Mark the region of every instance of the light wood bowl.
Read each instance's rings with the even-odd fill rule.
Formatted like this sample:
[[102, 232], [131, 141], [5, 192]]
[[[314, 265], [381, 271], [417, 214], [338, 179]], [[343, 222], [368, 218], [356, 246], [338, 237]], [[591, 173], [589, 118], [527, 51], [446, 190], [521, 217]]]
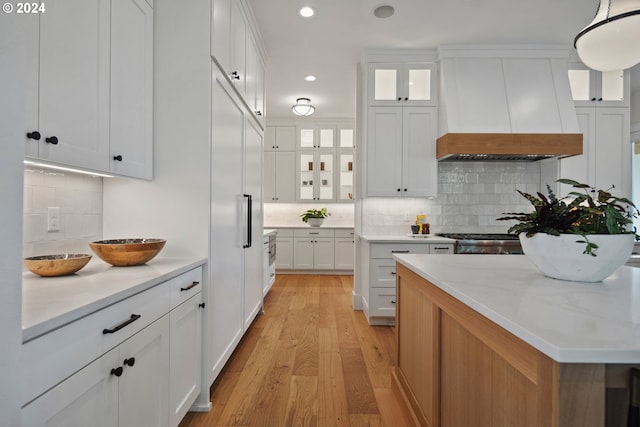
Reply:
[[34, 274], [45, 277], [52, 277], [72, 274], [80, 270], [88, 263], [92, 256], [87, 254], [57, 254], [55, 255], [47, 255], [24, 258], [23, 262], [25, 267]]
[[104, 261], [115, 266], [132, 266], [144, 264], [156, 256], [164, 246], [167, 240], [162, 239], [148, 239], [137, 238], [133, 239], [117, 239], [96, 241], [89, 244], [93, 252]]

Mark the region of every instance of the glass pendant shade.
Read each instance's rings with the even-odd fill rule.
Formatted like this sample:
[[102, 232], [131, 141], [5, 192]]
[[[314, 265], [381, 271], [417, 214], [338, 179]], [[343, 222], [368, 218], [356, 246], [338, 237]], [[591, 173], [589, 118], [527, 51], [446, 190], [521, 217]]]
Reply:
[[292, 108], [293, 113], [299, 116], [308, 116], [314, 113], [315, 107], [311, 105], [309, 98], [298, 98], [295, 105]]
[[624, 70], [631, 67], [640, 62], [640, 0], [600, 0], [600, 4], [594, 20], [588, 25], [575, 37], [574, 44], [581, 61], [591, 69], [602, 71]]

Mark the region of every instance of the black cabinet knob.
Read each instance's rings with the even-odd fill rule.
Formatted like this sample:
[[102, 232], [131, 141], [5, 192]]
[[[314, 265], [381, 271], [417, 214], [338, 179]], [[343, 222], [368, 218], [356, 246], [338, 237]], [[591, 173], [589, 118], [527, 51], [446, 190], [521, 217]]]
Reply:
[[45, 142], [55, 145], [59, 144], [58, 143], [58, 138], [56, 136], [53, 136], [45, 138]]
[[595, 97], [590, 100], [592, 101], [596, 101], [596, 98]]
[[400, 192], [402, 190], [399, 188], [398, 187], [397, 192]]
[[207, 303], [201, 302], [203, 303], [198, 304], [198, 307], [203, 308], [205, 308], [206, 304]]
[[240, 80], [240, 76], [238, 72], [236, 71], [235, 71], [231, 73], [231, 76], [232, 80]]
[[398, 101], [401, 101], [403, 99], [400, 97], [398, 97]]
[[407, 188], [404, 188], [404, 191], [407, 192], [408, 191]]
[[410, 99], [407, 97], [406, 96], [404, 100], [407, 101]]
[[119, 367], [111, 369], [111, 375], [116, 375], [114, 376], [119, 377], [121, 376], [123, 372], [123, 369], [120, 365]]
[[115, 155], [117, 156], [113, 156], [113, 159], [116, 161], [122, 161], [123, 159], [124, 158], [120, 155]]
[[603, 101], [603, 98], [599, 98], [598, 101]]
[[262, 112], [260, 110], [256, 110], [255, 112], [256, 116], [262, 116]]
[[123, 361], [124, 364], [130, 367], [133, 367], [135, 363], [135, 357], [130, 357], [132, 358], [128, 358]]
[[28, 139], [32, 139], [38, 141], [41, 139], [41, 135], [38, 131], [34, 131], [26, 134], [26, 135]]

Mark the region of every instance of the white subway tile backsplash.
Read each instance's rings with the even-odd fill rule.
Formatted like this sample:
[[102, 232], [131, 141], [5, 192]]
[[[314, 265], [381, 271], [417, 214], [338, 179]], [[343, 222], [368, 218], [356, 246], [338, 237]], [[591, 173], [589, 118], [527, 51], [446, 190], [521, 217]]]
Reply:
[[[28, 167], [24, 172], [23, 241], [23, 257], [59, 253], [91, 253], [87, 243], [102, 238], [102, 178], [81, 175], [65, 172], [54, 172], [43, 169]], [[48, 207], [57, 206], [61, 208], [61, 231], [47, 232], [47, 217]]]

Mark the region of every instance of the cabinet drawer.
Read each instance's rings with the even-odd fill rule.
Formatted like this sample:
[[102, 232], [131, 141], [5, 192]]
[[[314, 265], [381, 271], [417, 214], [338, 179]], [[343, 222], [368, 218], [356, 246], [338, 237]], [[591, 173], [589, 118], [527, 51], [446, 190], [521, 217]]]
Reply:
[[294, 235], [294, 230], [292, 229], [277, 229], [276, 236], [277, 238], [284, 237], [293, 237]]
[[425, 254], [429, 253], [429, 245], [425, 243], [395, 243], [393, 244], [371, 244], [371, 258], [393, 258], [393, 255], [397, 253], [404, 253]]
[[201, 291], [203, 278], [202, 267], [199, 267], [182, 274], [181, 275], [166, 282], [170, 287], [170, 291], [171, 295], [170, 300], [170, 308], [172, 309], [187, 300]]
[[338, 238], [353, 238], [355, 237], [355, 233], [353, 229], [336, 229], [335, 232], [335, 237]]
[[294, 237], [334, 237], [334, 229], [322, 229], [316, 228], [314, 229], [298, 229], [294, 230]]
[[372, 288], [378, 288], [382, 287], [389, 288], [395, 288], [396, 284], [396, 260], [389, 258], [379, 258], [375, 259], [372, 259], [370, 263], [370, 279]]
[[385, 317], [395, 317], [396, 301], [396, 288], [378, 288], [371, 290], [370, 316]]
[[[168, 312], [170, 308], [170, 284], [165, 282], [53, 331], [24, 344], [22, 355], [22, 385], [21, 404], [25, 404], [71, 375], [79, 369], [121, 343]], [[107, 330], [114, 331], [102, 333]]]
[[430, 244], [429, 247], [429, 253], [432, 254], [453, 254], [454, 252], [454, 245], [452, 244]]

